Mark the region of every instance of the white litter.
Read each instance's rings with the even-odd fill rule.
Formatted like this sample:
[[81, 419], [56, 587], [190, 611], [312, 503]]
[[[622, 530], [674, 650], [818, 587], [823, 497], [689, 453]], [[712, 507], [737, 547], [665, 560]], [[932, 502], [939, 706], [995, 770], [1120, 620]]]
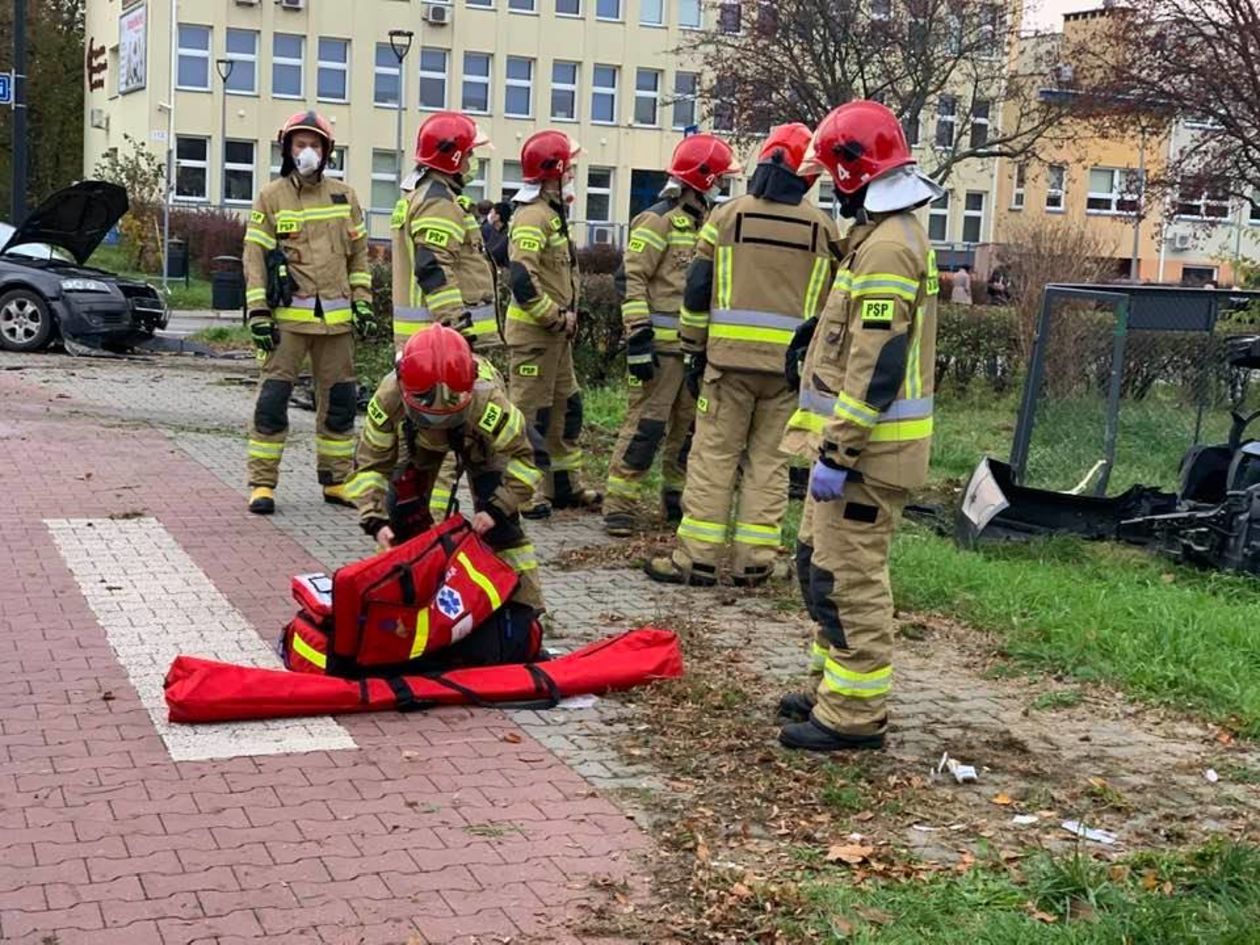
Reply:
[[946, 752], [942, 756], [934, 772], [938, 775], [948, 771], [959, 784], [968, 783], [974, 783], [978, 781], [978, 776], [974, 766], [963, 764], [953, 758]]
[[560, 700], [557, 704], [558, 708], [573, 710], [579, 710], [593, 708], [599, 701], [599, 697], [593, 694], [587, 694], [573, 696]]
[[922, 824], [913, 824], [910, 829], [921, 832], [935, 832], [946, 828], [937, 827]]
[[1213, 784], [1218, 783], [1219, 779], [1218, 773], [1213, 768], [1209, 768], [1204, 771], [1204, 777], [1206, 781]]
[[1018, 826], [1027, 826], [1037, 823], [1039, 820], [1038, 816], [1034, 814], [1018, 814], [1012, 817], [1011, 823]]
[[1062, 823], [1062, 828], [1075, 835], [1082, 838], [1107, 845], [1115, 845], [1118, 841], [1118, 837], [1110, 832], [1094, 828], [1090, 828], [1075, 820], [1067, 820]]

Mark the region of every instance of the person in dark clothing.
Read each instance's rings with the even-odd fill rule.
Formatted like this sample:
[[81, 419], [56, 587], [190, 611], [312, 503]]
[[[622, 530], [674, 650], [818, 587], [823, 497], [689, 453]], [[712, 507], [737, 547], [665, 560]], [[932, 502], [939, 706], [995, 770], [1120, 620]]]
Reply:
[[481, 224], [482, 237], [488, 254], [497, 267], [507, 268], [509, 263], [507, 230], [513, 208], [509, 200], [493, 204], [483, 201], [487, 209]]

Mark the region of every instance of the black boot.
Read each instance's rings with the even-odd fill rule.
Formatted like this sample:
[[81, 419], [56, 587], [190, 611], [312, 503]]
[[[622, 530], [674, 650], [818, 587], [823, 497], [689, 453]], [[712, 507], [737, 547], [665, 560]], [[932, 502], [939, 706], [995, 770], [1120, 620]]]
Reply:
[[606, 513], [603, 520], [605, 531], [609, 536], [621, 538], [633, 536], [635, 529], [635, 519], [633, 515], [628, 513]]
[[815, 703], [812, 693], [795, 692], [784, 695], [779, 701], [777, 711], [777, 717], [785, 722], [803, 722], [809, 718]]
[[649, 578], [660, 583], [665, 583], [707, 587], [716, 585], [716, 569], [712, 566], [693, 564], [689, 572], [678, 566], [669, 555], [651, 558], [644, 566], [644, 571]]
[[662, 503], [665, 522], [670, 525], [677, 525], [682, 522], [683, 512], [681, 503], [682, 493], [678, 491], [665, 491], [662, 495]]
[[885, 739], [883, 734], [871, 735], [850, 735], [838, 732], [820, 723], [811, 715], [808, 720], [783, 726], [778, 737], [781, 744], [789, 748], [823, 752], [854, 750], [883, 750]]

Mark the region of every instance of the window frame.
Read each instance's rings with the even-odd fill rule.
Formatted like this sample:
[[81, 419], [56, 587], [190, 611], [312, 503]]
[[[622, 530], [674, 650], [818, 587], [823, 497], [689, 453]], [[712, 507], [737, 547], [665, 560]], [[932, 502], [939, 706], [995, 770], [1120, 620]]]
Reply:
[[[615, 167], [599, 165], [586, 168], [584, 213], [588, 227], [592, 224], [599, 225], [607, 225], [613, 222], [614, 213], [613, 200], [615, 192]], [[590, 207], [590, 200], [592, 195], [607, 198], [607, 213], [605, 218], [596, 219], [591, 216]], [[608, 182], [606, 187], [593, 186], [591, 180], [592, 174], [607, 172]]]
[[[550, 120], [568, 123], [576, 123], [580, 121], [579, 104], [581, 62], [574, 60], [552, 59], [551, 90], [549, 109]], [[568, 92], [571, 96], [571, 114], [567, 116], [557, 114], [556, 105], [556, 92]], [[572, 83], [557, 81], [556, 68], [562, 66], [572, 68]]]
[[[260, 31], [231, 27], [224, 30], [225, 56], [233, 62], [232, 70], [224, 84], [225, 94], [252, 97], [258, 97], [260, 93], [259, 84], [258, 66], [261, 38]], [[253, 54], [242, 54], [229, 51], [227, 47], [233, 34], [251, 36], [253, 40]], [[243, 65], [248, 65], [250, 70], [251, 85], [249, 89], [234, 89], [228, 84], [235, 80]]]
[[[962, 218], [962, 228], [960, 234], [960, 242], [969, 245], [978, 245], [983, 243], [984, 231], [985, 200], [986, 192], [982, 191], [965, 191]], [[974, 220], [976, 229], [976, 237], [973, 241], [967, 238], [968, 225]], [[972, 196], [980, 197], [980, 205], [978, 210], [973, 210], [969, 205]]]
[[[194, 23], [177, 23], [176, 76], [176, 91], [211, 91], [213, 87], [213, 73], [211, 61], [213, 53], [213, 26]], [[205, 86], [185, 85], [180, 82], [181, 63], [185, 58], [204, 60], [206, 80]], [[199, 30], [204, 30], [206, 38], [206, 48], [203, 50], [182, 46], [184, 28]]]
[[[507, 4], [507, 9], [508, 13], [538, 16], [538, 0], [506, 0]], [[527, 2], [530, 4], [528, 9], [523, 9], [512, 5], [519, 2]]]
[[[316, 79], [316, 101], [336, 103], [349, 103], [351, 99], [351, 39], [333, 36], [317, 36], [316, 49], [317, 64]], [[329, 97], [321, 94], [320, 74], [326, 70], [332, 72], [341, 72], [344, 82], [344, 97], [340, 98]], [[344, 61], [325, 60], [320, 47], [324, 41], [343, 44], [345, 56]]]
[[[172, 202], [209, 204], [211, 137], [201, 135], [182, 135], [175, 135], [174, 149], [175, 169], [173, 187]], [[180, 170], [185, 167], [203, 170], [203, 193], [199, 196], [187, 196], [179, 193]], [[204, 158], [200, 160], [181, 158], [179, 154], [180, 141], [200, 141], [204, 146]]]
[[[273, 98], [292, 100], [300, 100], [305, 98], [305, 73], [304, 60], [306, 48], [306, 38], [304, 34], [273, 32], [272, 37], [272, 79], [271, 94]], [[276, 71], [278, 67], [283, 68], [297, 68], [298, 88], [297, 94], [279, 93], [276, 89]], [[276, 41], [282, 37], [299, 41], [299, 57], [295, 59], [285, 56], [278, 55], [276, 51]]]
[[1016, 162], [1014, 166], [1014, 175], [1012, 183], [1012, 190], [1009, 210], [1022, 210], [1026, 208], [1027, 185], [1027, 166], [1025, 162]]
[[[1086, 201], [1086, 214], [1102, 216], [1133, 216], [1139, 213], [1141, 209], [1144, 186], [1144, 180], [1139, 182], [1139, 190], [1134, 194], [1123, 189], [1128, 181], [1138, 174], [1136, 169], [1095, 166], [1089, 169], [1090, 180], [1088, 187]], [[1094, 173], [1104, 171], [1111, 174], [1111, 190], [1106, 193], [1094, 190], [1092, 180]], [[1108, 200], [1109, 208], [1090, 207], [1090, 201], [1099, 201]], [[1122, 204], [1131, 202], [1134, 206], [1130, 209], [1123, 208]]]
[[[223, 164], [220, 185], [220, 192], [221, 202], [226, 205], [245, 206], [250, 205], [257, 190], [257, 142], [251, 139], [235, 138], [228, 138], [225, 142]], [[239, 173], [248, 172], [249, 176], [249, 185], [247, 189], [247, 196], [242, 198], [228, 198], [227, 178], [230, 171]], [[248, 165], [238, 162], [230, 162], [227, 158], [227, 152], [231, 144], [248, 144], [251, 150], [251, 160]]]
[[[664, 74], [662, 70], [643, 67], [636, 67], [634, 101], [634, 108], [632, 116], [632, 126], [640, 128], [660, 128], [661, 87]], [[652, 105], [653, 122], [649, 123], [640, 122], [638, 113], [640, 101], [645, 99], [651, 101]], [[646, 74], [655, 78], [655, 91], [646, 91], [639, 88], [640, 79]]]
[[[475, 50], [464, 50], [461, 66], [461, 82], [460, 93], [461, 111], [474, 115], [491, 115], [493, 104], [493, 71], [494, 53]], [[466, 97], [466, 89], [469, 84], [484, 86], [485, 104], [485, 110], [469, 107]], [[486, 65], [486, 74], [482, 76], [473, 74], [468, 71], [469, 56], [484, 57]]]
[[602, 22], [624, 22], [625, 18], [625, 12], [626, 0], [607, 0], [607, 2], [615, 2], [617, 5], [617, 16], [608, 16], [600, 13], [600, 4], [605, 0], [594, 0], [595, 6], [595, 20]]
[[[399, 185], [401, 162], [401, 156], [392, 148], [374, 148], [371, 152], [371, 159], [368, 210], [376, 212], [391, 212], [402, 194]], [[386, 207], [378, 204], [375, 197], [376, 185], [387, 183], [393, 188], [394, 194]], [[376, 160], [378, 155], [386, 155], [394, 160], [394, 171], [387, 175], [382, 171], [377, 171]]]
[[[418, 77], [417, 100], [420, 111], [447, 111], [450, 98], [450, 75], [451, 57], [449, 49], [438, 47], [423, 47], [419, 51], [417, 64], [419, 66]], [[426, 79], [432, 82], [440, 78], [442, 85], [442, 101], [440, 105], [425, 105], [424, 100], [424, 84]], [[443, 68], [440, 74], [432, 70], [426, 71], [424, 65], [424, 55], [426, 51], [430, 53], [440, 53], [442, 57]]]
[[743, 34], [742, 5], [738, 2], [719, 2], [717, 6], [717, 31], [724, 35], [739, 35]]
[[[677, 4], [678, 16], [678, 28], [681, 30], [689, 30], [693, 31], [702, 30], [704, 25], [704, 5], [703, 0], [678, 0]], [[683, 21], [683, 13], [684, 9], [690, 10], [691, 6], [684, 6], [690, 2], [694, 2], [694, 7], [696, 14], [695, 23], [689, 23]]]
[[[988, 142], [991, 128], [992, 100], [973, 100], [970, 114], [969, 145], [971, 149], [983, 148]], [[980, 140], [976, 140], [978, 131], [982, 132], [983, 136]], [[980, 109], [983, 105], [983, 117], [981, 117]]]
[[559, 9], [560, 0], [555, 0], [555, 15], [559, 17], [577, 19], [584, 17], [584, 12], [582, 8], [582, 0], [573, 0], [577, 8], [575, 12], [564, 12]]
[[[928, 224], [927, 229], [929, 240], [935, 243], [947, 243], [949, 239], [949, 229], [952, 200], [952, 192], [947, 190], [943, 192], [942, 196], [928, 204]], [[937, 220], [943, 220], [943, 233], [939, 238], [932, 235], [933, 223]]]
[[666, 28], [667, 24], [667, 0], [650, 0], [654, 3], [659, 3], [660, 17], [656, 20], [648, 20], [644, 18], [649, 0], [640, 0], [639, 26], [650, 28]]
[[[529, 57], [509, 55], [505, 57], [504, 84], [503, 117], [529, 120], [534, 117], [534, 81], [536, 74], [536, 59]], [[509, 111], [509, 90], [513, 89], [526, 88], [528, 96], [528, 112], [522, 113]], [[529, 69], [529, 80], [513, 79], [510, 74], [510, 68], [513, 61], [528, 63]]]
[[[619, 123], [619, 83], [621, 71], [619, 66], [603, 63], [592, 63], [591, 90], [592, 88], [590, 124], [616, 127]], [[597, 103], [597, 96], [608, 96], [611, 103], [611, 119], [600, 119], [596, 117], [598, 112]], [[609, 86], [597, 85], [598, 73], [602, 69], [611, 71], [613, 85]]]
[[[523, 174], [523, 168], [519, 160], [506, 159], [501, 163], [500, 184], [500, 192], [502, 200], [509, 200], [524, 187]], [[508, 167], [514, 164], [517, 169], [517, 175], [509, 180], [508, 173]], [[508, 195], [506, 191], [510, 185], [515, 188], [512, 194]]]
[[[389, 43], [376, 43], [374, 47], [373, 72], [373, 103], [375, 107], [390, 109], [397, 109], [402, 107], [402, 65], [398, 60]], [[382, 101], [377, 98], [379, 80], [382, 76], [394, 78], [397, 82], [398, 93], [394, 101]], [[381, 65], [377, 60], [383, 51], [388, 53], [389, 57], [386, 65]]]
[[[1057, 213], [1066, 213], [1067, 175], [1067, 166], [1060, 164], [1051, 164], [1047, 166], [1046, 185], [1046, 193], [1043, 207], [1046, 212]], [[1055, 171], [1059, 172], [1059, 184], [1057, 188], [1052, 186]], [[1051, 206], [1051, 200], [1053, 196], [1058, 198], [1058, 206]]]
[[[671, 109], [671, 129], [675, 131], [681, 131], [689, 127], [698, 125], [697, 107], [699, 98], [700, 82], [700, 73], [682, 70], [676, 70], [674, 76], [674, 97], [670, 103]], [[680, 103], [685, 103], [690, 112], [691, 121], [684, 123], [678, 123], [678, 111]], [[684, 76], [689, 76], [693, 81], [692, 91], [685, 93], [679, 89], [679, 79]]]
[[[1212, 200], [1208, 198], [1212, 196], [1211, 191], [1205, 190], [1197, 192], [1197, 200], [1184, 199], [1184, 187], [1179, 184], [1175, 197], [1175, 210], [1174, 217], [1180, 219], [1211, 223], [1217, 223], [1228, 222], [1232, 215], [1231, 201], [1228, 193], [1223, 194], [1224, 200]], [[1209, 206], [1222, 207], [1222, 212], [1216, 216], [1206, 212]], [[1193, 206], [1197, 208], [1197, 212], [1191, 213], [1184, 213], [1182, 207]]]
[[[951, 94], [938, 97], [936, 122], [933, 138], [933, 147], [939, 150], [952, 150], [956, 147], [958, 131], [958, 111], [959, 99]], [[949, 126], [949, 143], [941, 143], [941, 132], [942, 126]], [[942, 109], [948, 102], [953, 106], [951, 111], [947, 113]]]

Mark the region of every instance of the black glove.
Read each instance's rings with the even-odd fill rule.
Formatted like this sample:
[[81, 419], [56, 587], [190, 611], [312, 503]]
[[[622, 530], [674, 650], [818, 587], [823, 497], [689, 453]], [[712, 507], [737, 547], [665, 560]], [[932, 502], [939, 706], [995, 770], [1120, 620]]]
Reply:
[[818, 317], [814, 316], [803, 322], [794, 332], [785, 354], [785, 362], [784, 375], [788, 386], [795, 391], [799, 391], [802, 380], [800, 370], [807, 351], [811, 343], [818, 325]]
[[274, 351], [280, 342], [279, 330], [273, 317], [270, 312], [264, 310], [250, 313], [248, 321], [248, 325], [252, 341], [257, 351], [262, 354], [268, 354]]
[[660, 360], [654, 350], [654, 332], [650, 326], [645, 325], [632, 331], [627, 339], [627, 368], [630, 375], [642, 382], [649, 382], [653, 377]]
[[704, 373], [707, 365], [707, 356], [703, 351], [686, 354], [684, 361], [686, 373], [685, 382], [687, 388], [693, 398], [698, 398]]

